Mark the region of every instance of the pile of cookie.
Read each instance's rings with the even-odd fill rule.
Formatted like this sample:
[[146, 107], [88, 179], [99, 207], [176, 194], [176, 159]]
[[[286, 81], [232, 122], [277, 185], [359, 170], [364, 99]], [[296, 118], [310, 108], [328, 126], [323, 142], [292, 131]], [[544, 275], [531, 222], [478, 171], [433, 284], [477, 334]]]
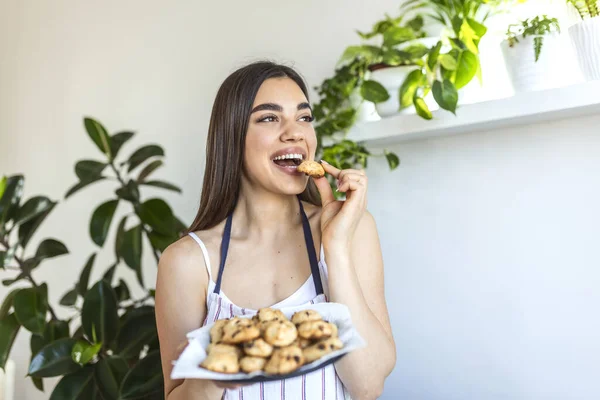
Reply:
[[321, 315], [316, 310], [305, 310], [294, 313], [290, 321], [280, 310], [269, 308], [262, 308], [251, 319], [235, 317], [216, 321], [210, 330], [211, 342], [207, 350], [208, 355], [199, 366], [212, 371], [224, 373], [237, 373], [241, 371], [248, 373], [262, 370], [266, 373], [272, 375], [288, 374], [307, 364], [343, 347], [343, 343], [338, 337], [338, 330], [335, 324], [324, 321]]

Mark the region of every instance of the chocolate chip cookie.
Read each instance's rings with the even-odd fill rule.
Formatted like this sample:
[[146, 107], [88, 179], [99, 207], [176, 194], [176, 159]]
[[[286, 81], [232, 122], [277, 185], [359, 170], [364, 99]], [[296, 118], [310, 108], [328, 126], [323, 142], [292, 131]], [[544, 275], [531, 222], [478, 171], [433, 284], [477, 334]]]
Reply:
[[296, 346], [289, 346], [276, 349], [266, 365], [264, 371], [269, 374], [286, 374], [294, 371], [304, 364], [304, 357], [300, 348]]
[[282, 347], [290, 345], [293, 341], [297, 338], [298, 334], [296, 327], [291, 321], [287, 320], [281, 320], [277, 321], [272, 321], [267, 325], [263, 335], [266, 342], [274, 346]]

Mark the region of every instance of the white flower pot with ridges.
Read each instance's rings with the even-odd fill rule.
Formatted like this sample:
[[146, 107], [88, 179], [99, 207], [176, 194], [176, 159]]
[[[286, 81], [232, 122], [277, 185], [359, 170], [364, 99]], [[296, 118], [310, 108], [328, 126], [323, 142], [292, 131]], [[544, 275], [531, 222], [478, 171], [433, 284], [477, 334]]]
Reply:
[[515, 93], [534, 91], [567, 86], [576, 82], [580, 74], [576, 65], [572, 61], [572, 50], [568, 41], [565, 37], [558, 34], [541, 35], [543, 41], [539, 59], [535, 62], [535, 55], [534, 44], [535, 36], [519, 37], [517, 42], [511, 47], [508, 41], [504, 40], [501, 45], [506, 67]]
[[600, 17], [594, 17], [582, 21], [574, 25], [569, 28], [569, 34], [574, 46], [582, 73], [586, 80], [600, 80]]
[[[408, 75], [413, 71], [419, 67], [412, 65], [410, 66], [402, 66], [383, 68], [372, 71], [370, 79], [376, 81], [385, 87], [391, 97], [385, 102], [376, 104], [376, 108], [379, 115], [384, 118], [400, 114], [415, 114], [416, 112], [413, 106], [400, 110], [399, 93], [399, 89]], [[425, 99], [428, 106], [432, 106], [431, 102], [432, 98], [430, 93]]]

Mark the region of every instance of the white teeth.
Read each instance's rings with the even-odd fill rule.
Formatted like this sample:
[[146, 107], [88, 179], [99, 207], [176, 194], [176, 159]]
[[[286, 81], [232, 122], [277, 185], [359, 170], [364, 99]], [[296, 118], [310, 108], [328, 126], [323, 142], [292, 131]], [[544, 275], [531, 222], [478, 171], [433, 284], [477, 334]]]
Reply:
[[303, 158], [304, 157], [300, 154], [285, 154], [287, 155], [278, 156], [273, 159], [274, 160], [293, 159], [297, 159], [302, 160]]

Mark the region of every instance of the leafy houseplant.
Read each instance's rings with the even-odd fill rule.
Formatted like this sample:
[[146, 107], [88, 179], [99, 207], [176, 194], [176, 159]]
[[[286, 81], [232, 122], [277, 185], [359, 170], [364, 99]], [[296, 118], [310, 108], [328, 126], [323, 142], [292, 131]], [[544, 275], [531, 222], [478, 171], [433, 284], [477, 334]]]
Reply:
[[[577, 76], [577, 70], [572, 70], [564, 62], [564, 57], [570, 50], [565, 42], [561, 40], [557, 34], [560, 28], [557, 20], [544, 15], [521, 21], [508, 27], [505, 40], [501, 43], [501, 47], [507, 70], [513, 89], [515, 93], [541, 90], [570, 85]], [[542, 45], [545, 49], [542, 55]]]
[[600, 1], [596, 0], [567, 0], [567, 3], [572, 4], [575, 8], [582, 19], [585, 19], [600, 16]]
[[[459, 90], [467, 85], [477, 75], [481, 80], [481, 69], [479, 55], [479, 45], [481, 38], [486, 34], [487, 29], [484, 23], [491, 14], [493, 10], [488, 2], [481, 0], [410, 0], [402, 5], [401, 9], [405, 12], [416, 10], [423, 11], [429, 17], [446, 27], [449, 33], [432, 48], [427, 55], [426, 61], [421, 69], [415, 71], [407, 77], [400, 89], [400, 107], [414, 106], [418, 114], [425, 119], [432, 119], [432, 114], [424, 100], [425, 95], [431, 91], [436, 102], [442, 109], [455, 113], [459, 98]], [[443, 49], [449, 47], [448, 51]]]
[[[400, 49], [399, 46], [422, 36], [423, 19], [418, 16], [402, 25], [403, 17], [393, 18], [386, 15], [385, 19], [378, 21], [369, 33], [357, 32], [363, 40], [379, 40], [379, 45], [367, 44], [350, 46], [343, 52], [333, 76], [324, 80], [316, 89], [320, 99], [313, 107], [316, 120], [316, 129], [318, 140], [318, 152], [324, 160], [339, 168], [366, 168], [369, 159], [372, 155], [364, 146], [346, 138], [346, 134], [355, 123], [362, 101], [380, 103], [388, 100], [390, 96], [385, 87], [378, 82], [369, 78], [370, 69], [417, 64], [422, 56], [427, 52], [427, 48], [417, 44]], [[399, 163], [399, 158], [393, 152], [383, 151], [391, 170], [395, 169]], [[358, 92], [359, 101], [354, 100]]]
[[569, 28], [569, 34], [575, 49], [577, 55], [578, 61], [584, 76], [588, 80], [600, 80], [600, 17], [600, 0], [567, 0], [567, 3], [572, 5], [577, 11], [582, 20]]
[[[84, 122], [87, 133], [105, 157], [105, 161], [79, 160], [74, 169], [80, 181], [67, 192], [66, 197], [95, 182], [112, 180], [118, 183], [114, 198], [101, 204], [93, 211], [90, 223], [90, 237], [99, 248], [104, 246], [117, 206], [121, 203], [129, 203], [132, 211], [123, 217], [118, 226], [114, 247], [115, 261], [104, 273], [102, 279], [90, 286], [89, 279], [97, 253], [90, 254], [75, 284], [60, 300], [60, 305], [68, 308], [71, 316], [62, 320], [48, 301], [48, 285], [37, 281], [32, 275], [44, 260], [68, 254], [67, 246], [55, 239], [44, 239], [31, 256], [26, 245], [57, 203], [44, 196], [35, 196], [21, 203], [24, 176], [14, 175], [0, 181], [0, 267], [6, 271], [16, 271], [17, 277], [3, 281], [4, 286], [27, 280], [29, 287], [13, 289], [6, 297], [0, 309], [0, 367], [4, 367], [17, 333], [21, 327], [31, 332], [30, 342], [32, 357], [28, 373], [37, 388], [44, 391], [43, 378], [62, 376], [49, 399], [163, 399], [163, 380], [153, 304], [154, 290], [144, 286], [141, 262], [144, 236], [157, 260], [161, 251], [177, 238], [185, 227], [174, 215], [165, 201], [157, 198], [141, 201], [140, 190], [141, 186], [152, 186], [180, 192], [178, 188], [167, 182], [147, 179], [162, 163], [164, 152], [159, 145], [142, 146], [121, 163], [116, 162], [122, 146], [134, 136], [133, 132], [121, 132], [110, 136], [100, 123], [88, 117]], [[113, 275], [122, 261], [135, 272], [138, 282], [147, 294], [141, 298], [132, 300], [127, 283], [123, 279], [113, 286]], [[141, 171], [135, 176], [131, 173], [139, 167]], [[128, 222], [134, 221], [133, 227], [127, 228]], [[114, 176], [103, 172], [109, 168]]]
[[537, 16], [531, 19], [526, 19], [517, 24], [513, 24], [509, 25], [506, 35], [509, 47], [513, 47], [523, 39], [533, 36], [535, 61], [538, 61], [542, 50], [544, 36], [553, 32], [560, 32], [559, 24], [557, 19], [544, 15], [542, 16]]

